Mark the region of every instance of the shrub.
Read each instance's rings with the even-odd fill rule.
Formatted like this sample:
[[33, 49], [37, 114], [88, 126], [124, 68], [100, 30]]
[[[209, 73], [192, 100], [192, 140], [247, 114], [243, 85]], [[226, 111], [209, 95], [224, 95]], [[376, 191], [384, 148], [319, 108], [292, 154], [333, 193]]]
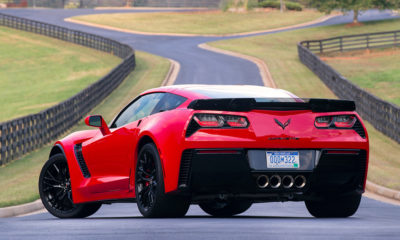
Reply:
[[258, 7], [258, 0], [248, 0], [247, 7], [248, 10], [250, 10], [254, 8]]
[[301, 11], [302, 11], [303, 8], [301, 4], [294, 2], [286, 2], [286, 7], [288, 10]]
[[[259, 3], [259, 7], [268, 8], [274, 8], [279, 9], [280, 7], [280, 1], [272, 0], [266, 0], [268, 1], [263, 1]], [[290, 10], [301, 11], [302, 11], [303, 8], [301, 4], [294, 2], [285, 1], [286, 9]]]
[[259, 3], [259, 6], [265, 8], [280, 8], [280, 3], [279, 1], [275, 1], [267, 0], [268, 1], [263, 1]]

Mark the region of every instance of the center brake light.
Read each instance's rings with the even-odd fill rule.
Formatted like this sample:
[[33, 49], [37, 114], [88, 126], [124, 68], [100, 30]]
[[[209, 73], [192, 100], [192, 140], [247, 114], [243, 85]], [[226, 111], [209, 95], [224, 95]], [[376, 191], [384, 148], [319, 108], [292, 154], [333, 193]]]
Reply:
[[352, 128], [357, 120], [357, 118], [353, 115], [339, 115], [335, 116], [327, 116], [317, 117], [315, 120], [315, 126], [318, 128]]
[[230, 115], [212, 114], [195, 114], [193, 118], [199, 125], [200, 127], [209, 128], [221, 128], [225, 127], [238, 128], [245, 128], [248, 126], [248, 122], [246, 118], [241, 116]]

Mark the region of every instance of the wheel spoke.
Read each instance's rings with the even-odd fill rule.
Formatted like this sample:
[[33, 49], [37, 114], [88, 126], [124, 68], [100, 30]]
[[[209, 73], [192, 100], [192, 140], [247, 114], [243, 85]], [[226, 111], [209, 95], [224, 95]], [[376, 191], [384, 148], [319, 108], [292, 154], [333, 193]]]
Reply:
[[53, 164], [53, 167], [56, 169], [57, 173], [60, 173], [60, 171], [58, 167], [57, 168], [56, 164]]
[[60, 199], [58, 200], [64, 200], [64, 198], [65, 198], [67, 194], [66, 191], [63, 191], [61, 196], [57, 197]]
[[57, 182], [61, 182], [61, 181], [57, 179], [52, 175], [50, 171], [47, 171], [47, 175], [48, 175], [51, 177], [47, 179], [49, 179]]
[[72, 191], [68, 191], [68, 200], [69, 200], [71, 204], [73, 204], [72, 195]]

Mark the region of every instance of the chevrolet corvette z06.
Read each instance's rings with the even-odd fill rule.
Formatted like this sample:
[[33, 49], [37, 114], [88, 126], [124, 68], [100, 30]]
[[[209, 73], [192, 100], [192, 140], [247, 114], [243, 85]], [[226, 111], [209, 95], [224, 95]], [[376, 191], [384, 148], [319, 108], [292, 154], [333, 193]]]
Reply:
[[183, 217], [191, 204], [197, 204], [207, 213], [213, 216], [231, 216], [245, 212], [254, 203], [282, 201], [304, 201], [309, 212], [316, 217], [349, 217], [357, 211], [365, 185], [367, 174], [369, 145], [367, 133], [353, 101], [320, 99], [302, 99], [284, 90], [253, 86], [178, 85], [152, 89], [144, 92], [130, 103], [108, 125], [100, 115], [89, 116], [85, 120], [86, 124], [98, 129], [76, 132], [56, 142], [51, 151], [49, 159], [43, 166], [39, 180], [39, 191], [43, 204], [50, 213], [60, 218], [86, 217], [92, 215], [104, 204], [119, 202], [136, 202], [139, 210], [144, 217]]

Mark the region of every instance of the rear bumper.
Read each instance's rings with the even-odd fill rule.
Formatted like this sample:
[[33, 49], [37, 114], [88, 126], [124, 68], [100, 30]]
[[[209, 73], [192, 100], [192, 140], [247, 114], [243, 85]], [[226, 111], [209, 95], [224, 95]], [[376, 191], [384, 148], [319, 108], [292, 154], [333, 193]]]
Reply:
[[[361, 194], [364, 190], [365, 179], [368, 160], [367, 150], [357, 149], [320, 149], [296, 150], [290, 149], [290, 151], [300, 151], [300, 169], [271, 169], [266, 166], [265, 149], [186, 149], [182, 155], [178, 185], [178, 193], [190, 195], [194, 201], [224, 195], [229, 197], [250, 198], [256, 201], [277, 201], [319, 199], [320, 198], [350, 194]], [[282, 180], [278, 187], [272, 183], [272, 176]], [[296, 185], [293, 180], [305, 178], [305, 183]], [[260, 179], [265, 177], [270, 181], [265, 185]], [[282, 184], [284, 176], [287, 184]], [[294, 184], [289, 184], [292, 179]]]

